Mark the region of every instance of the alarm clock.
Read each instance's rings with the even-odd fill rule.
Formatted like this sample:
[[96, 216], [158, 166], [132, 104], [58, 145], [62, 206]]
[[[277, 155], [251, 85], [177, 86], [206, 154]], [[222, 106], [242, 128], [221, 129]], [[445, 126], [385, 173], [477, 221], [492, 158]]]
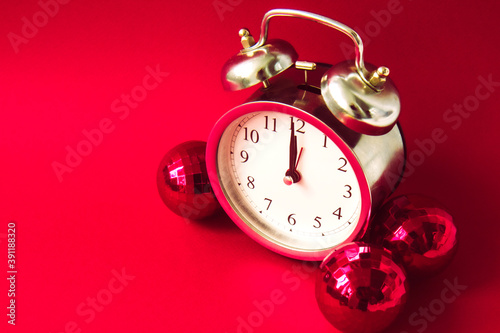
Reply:
[[[207, 171], [215, 195], [228, 216], [249, 236], [264, 246], [282, 255], [303, 260], [321, 260], [337, 246], [359, 239], [367, 229], [371, 214], [396, 187], [394, 179], [401, 179], [405, 154], [404, 140], [397, 120], [400, 112], [400, 98], [386, 67], [376, 67], [364, 63], [362, 40], [355, 31], [341, 23], [317, 14], [292, 9], [275, 9], [266, 13], [262, 21], [260, 39], [256, 42], [247, 29], [241, 29], [239, 34], [243, 48], [224, 65], [222, 71], [222, 83], [225, 90], [233, 91], [261, 85], [248, 101], [231, 109], [218, 120], [208, 138], [206, 152]], [[298, 61], [297, 51], [285, 40], [267, 40], [270, 18], [283, 16], [305, 19], [331, 27], [349, 36], [356, 46], [356, 59], [333, 66], [309, 61]]]

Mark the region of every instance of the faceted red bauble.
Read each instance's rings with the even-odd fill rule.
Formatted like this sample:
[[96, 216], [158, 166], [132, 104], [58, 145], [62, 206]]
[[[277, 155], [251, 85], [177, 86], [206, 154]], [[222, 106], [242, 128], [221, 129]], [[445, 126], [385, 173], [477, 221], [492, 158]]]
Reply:
[[205, 162], [205, 154], [206, 142], [200, 141], [187, 141], [176, 146], [169, 151], [163, 158], [158, 169], [157, 176], [157, 184], [160, 196], [166, 205], [176, 214], [188, 219], [201, 219], [212, 215], [219, 210], [220, 206], [214, 194], [210, 185]]
[[371, 223], [370, 242], [381, 245], [392, 252], [396, 259], [401, 260], [410, 278], [427, 276], [437, 273], [451, 261], [457, 249], [457, 230], [452, 217], [447, 210], [433, 199], [420, 195], [403, 195], [395, 198], [386, 203], [378, 212]]
[[404, 270], [393, 261], [391, 253], [378, 246], [374, 246], [359, 242], [344, 244], [326, 257], [320, 267], [316, 281], [316, 296], [317, 302], [324, 316], [337, 329], [345, 332], [362, 333], [379, 332], [389, 326], [400, 312], [406, 302], [408, 290], [408, 285]]

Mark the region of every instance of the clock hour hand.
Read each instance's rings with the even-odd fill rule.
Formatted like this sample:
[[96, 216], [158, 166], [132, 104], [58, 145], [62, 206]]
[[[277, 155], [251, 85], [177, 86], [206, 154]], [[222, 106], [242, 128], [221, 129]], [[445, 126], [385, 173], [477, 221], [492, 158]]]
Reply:
[[289, 169], [285, 172], [284, 182], [287, 186], [298, 182], [301, 178], [300, 173], [296, 170], [297, 162], [297, 137], [295, 134], [294, 123], [292, 119], [291, 126], [291, 130], [289, 150]]

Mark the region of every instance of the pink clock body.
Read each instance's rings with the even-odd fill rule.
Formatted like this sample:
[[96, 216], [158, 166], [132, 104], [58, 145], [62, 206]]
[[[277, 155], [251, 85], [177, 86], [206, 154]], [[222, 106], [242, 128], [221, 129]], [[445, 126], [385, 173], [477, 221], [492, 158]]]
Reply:
[[[320, 90], [313, 85], [303, 84], [301, 71], [291, 68], [273, 80], [269, 87], [260, 89], [247, 102], [228, 111], [215, 125], [208, 139], [206, 155], [207, 170], [214, 192], [222, 207], [234, 222], [247, 234], [262, 245], [282, 255], [305, 260], [321, 260], [337, 246], [359, 239], [366, 231], [371, 213], [394, 189], [401, 175], [401, 165], [404, 161], [404, 145], [399, 126], [395, 126], [386, 134], [373, 136], [358, 133], [348, 128], [339, 121], [325, 105]], [[286, 182], [287, 171], [294, 167], [301, 178], [295, 182]], [[316, 75], [320, 74], [329, 67], [325, 66], [317, 71]], [[314, 75], [310, 75], [310, 82], [314, 82]], [[291, 161], [293, 148], [296, 154]]]

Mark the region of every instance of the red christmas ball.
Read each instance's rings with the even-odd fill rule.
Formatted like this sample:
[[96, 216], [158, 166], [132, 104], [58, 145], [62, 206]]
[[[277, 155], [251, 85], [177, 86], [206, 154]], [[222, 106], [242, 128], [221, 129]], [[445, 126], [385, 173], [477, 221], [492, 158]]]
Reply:
[[405, 195], [394, 198], [383, 205], [371, 222], [370, 242], [384, 246], [391, 251], [397, 260], [401, 261], [410, 277], [421, 277], [433, 275], [442, 270], [452, 259], [457, 249], [457, 229], [453, 222], [453, 218], [446, 208], [432, 199], [421, 195]]
[[408, 290], [408, 285], [404, 270], [393, 261], [391, 253], [381, 247], [369, 245], [361, 242], [355, 242], [342, 245], [324, 259], [317, 274], [316, 285], [316, 299], [321, 311], [328, 321], [337, 329], [345, 332], [358, 333], [365, 333], [380, 332], [391, 324], [403, 308], [407, 298]]
[[157, 174], [157, 184], [160, 196], [168, 208], [178, 215], [188, 219], [202, 219], [211, 216], [219, 210], [220, 206], [214, 194], [210, 184], [206, 168], [205, 157], [206, 142], [200, 141], [187, 141], [176, 146], [166, 153], [159, 166]]

